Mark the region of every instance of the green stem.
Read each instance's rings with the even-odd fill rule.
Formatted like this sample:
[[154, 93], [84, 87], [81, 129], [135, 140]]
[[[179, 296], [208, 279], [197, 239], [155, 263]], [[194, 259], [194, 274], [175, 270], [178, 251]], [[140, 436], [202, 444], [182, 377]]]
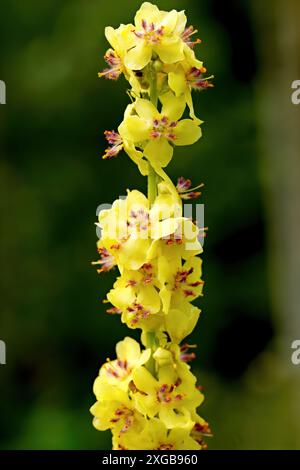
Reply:
[[156, 173], [152, 166], [151, 166], [149, 162], [148, 186], [148, 198], [150, 207], [151, 207], [155, 200], [157, 193], [156, 177]]
[[151, 355], [147, 363], [147, 368], [152, 375], [155, 376], [156, 371], [155, 368], [155, 361], [153, 357], [153, 353], [155, 352], [157, 346], [156, 345], [156, 336], [155, 332], [147, 332], [146, 335], [146, 347], [151, 349]]
[[[155, 361], [153, 357], [153, 353], [155, 352], [157, 346], [156, 343], [156, 336], [155, 332], [147, 332], [146, 337], [146, 347], [151, 349], [151, 355], [147, 363], [147, 368], [151, 374], [155, 376]], [[157, 195], [157, 174], [149, 162], [148, 187], [148, 197], [150, 208], [154, 202]], [[151, 67], [150, 72], [150, 95], [149, 97], [152, 104], [157, 107], [158, 98], [157, 87], [157, 76], [155, 71], [153, 67]]]
[[152, 66], [150, 70], [150, 101], [155, 105], [153, 106], [157, 107], [158, 99], [157, 80], [157, 74], [153, 66]]

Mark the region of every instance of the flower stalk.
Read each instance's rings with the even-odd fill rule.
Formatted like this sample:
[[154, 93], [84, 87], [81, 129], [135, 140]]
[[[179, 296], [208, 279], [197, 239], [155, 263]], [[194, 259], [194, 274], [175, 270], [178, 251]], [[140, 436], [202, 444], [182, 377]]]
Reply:
[[[191, 181], [180, 176], [176, 187], [164, 169], [172, 159], [175, 147], [191, 145], [201, 138], [201, 120], [195, 115], [191, 91], [210, 88], [209, 78], [203, 76], [206, 70], [197, 58], [193, 49], [200, 41], [190, 37], [197, 32], [192, 26], [186, 26], [186, 17], [183, 11], [161, 11], [153, 4], [145, 1], [136, 14], [134, 24], [122, 25], [118, 28], [106, 27], [105, 33], [111, 48], [104, 54], [108, 67], [98, 75], [115, 81], [122, 73], [131, 86], [130, 96], [132, 101], [126, 108], [123, 120], [116, 131], [104, 131], [109, 146], [102, 158], [109, 159], [115, 157], [123, 150], [137, 166], [141, 174], [147, 177], [147, 196], [136, 190], [127, 190], [127, 197], [116, 200], [110, 208], [100, 211], [98, 225], [101, 229], [101, 238], [97, 244], [100, 259], [93, 263], [99, 267], [98, 272], [102, 273], [116, 267], [119, 274], [105, 301], [113, 304], [106, 312], [116, 315], [131, 329], [141, 329], [141, 344], [128, 336], [116, 346], [117, 358], [102, 365], [94, 384], [96, 402], [90, 409], [94, 417], [93, 424], [97, 430], [112, 430], [113, 449], [145, 450], [199, 450], [208, 447], [204, 440], [210, 433], [209, 424], [196, 412], [204, 397], [188, 363], [197, 356], [188, 350], [196, 345], [180, 344], [194, 330], [201, 310], [191, 302], [203, 295], [202, 262], [198, 255], [203, 251], [199, 240], [203, 233], [194, 222], [184, 216], [182, 200], [198, 197], [201, 184], [191, 189]], [[187, 108], [190, 118], [182, 118]]]

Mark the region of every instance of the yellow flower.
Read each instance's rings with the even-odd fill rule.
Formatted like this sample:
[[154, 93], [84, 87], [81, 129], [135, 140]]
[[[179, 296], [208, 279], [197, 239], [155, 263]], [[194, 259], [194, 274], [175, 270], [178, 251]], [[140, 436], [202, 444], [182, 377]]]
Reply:
[[156, 257], [155, 249], [156, 243], [160, 240], [171, 246], [175, 237], [177, 245], [181, 241], [183, 245], [177, 253], [182, 254], [186, 250], [192, 249], [191, 253], [200, 252], [201, 246], [197, 240], [197, 229], [189, 220], [178, 216], [182, 211], [182, 206], [176, 190], [164, 182], [159, 188], [159, 193], [151, 209], [149, 207], [149, 200], [138, 190], [128, 191], [127, 198], [116, 200], [110, 209], [105, 209], [100, 212], [98, 226], [101, 230], [101, 245], [111, 257], [120, 269], [138, 270], [146, 262]]
[[120, 438], [128, 432], [133, 432], [137, 435], [141, 433], [145, 424], [145, 419], [135, 408], [132, 401], [124, 391], [116, 387], [105, 384], [102, 384], [100, 397], [97, 397], [98, 401], [91, 407], [90, 412], [94, 416], [93, 423], [94, 427], [99, 431], [103, 431], [108, 429], [112, 430], [116, 440], [120, 441]]
[[182, 100], [186, 102], [190, 110], [190, 115], [192, 119], [199, 124], [203, 122], [195, 116], [192, 95], [192, 90], [199, 91], [213, 86], [209, 81], [212, 77], [207, 78], [202, 75], [207, 71], [203, 66], [203, 63], [196, 58], [193, 50], [186, 46], [184, 51], [185, 59], [179, 63], [170, 66], [166, 66], [165, 69], [168, 75], [168, 84], [170, 88], [175, 94], [176, 97], [181, 97]]
[[126, 67], [132, 70], [141, 70], [149, 63], [154, 53], [165, 63], [173, 63], [183, 59], [183, 54], [184, 44], [181, 35], [184, 31], [186, 20], [184, 13], [173, 10], [169, 12], [161, 11], [154, 5], [148, 2], [144, 2], [135, 16], [135, 25], [132, 33], [135, 38], [135, 46], [126, 53], [125, 60]]
[[199, 318], [200, 313], [200, 309], [194, 306], [186, 300], [182, 300], [181, 303], [177, 304], [171, 302], [168, 313], [165, 317], [165, 328], [173, 342], [178, 344], [187, 336], [192, 332], [196, 325]]
[[120, 388], [114, 387], [104, 383], [98, 383], [97, 386], [94, 390], [98, 401], [91, 407], [90, 411], [94, 417], [93, 424], [96, 429], [101, 430], [111, 429], [119, 422], [123, 427], [125, 423], [130, 417], [130, 421], [134, 415], [134, 408], [126, 392]]
[[114, 256], [116, 263], [129, 269], [138, 269], [147, 261], [147, 254], [150, 244], [150, 240], [148, 236], [149, 228], [149, 203], [146, 197], [139, 191], [134, 190], [128, 192], [126, 199], [119, 199], [115, 201], [110, 209], [102, 210], [99, 215], [99, 223], [97, 224], [101, 230], [101, 241], [104, 247]]
[[130, 112], [126, 112], [123, 121], [119, 127], [118, 131], [122, 138], [132, 143], [137, 147], [143, 149], [143, 153], [153, 166], [165, 167], [171, 160], [173, 153], [173, 145], [178, 146], [190, 145], [196, 142], [201, 136], [201, 130], [194, 120], [184, 119], [180, 120], [185, 108], [185, 102], [180, 98], [176, 98], [171, 91], [159, 97], [162, 103], [162, 109], [160, 113], [151, 102], [145, 99], [137, 99], [133, 106], [130, 104]]
[[176, 218], [164, 220], [165, 226], [170, 222], [173, 230], [169, 229], [169, 235], [153, 240], [148, 252], [148, 259], [157, 258], [160, 260], [159, 273], [158, 275], [161, 281], [168, 280], [170, 275], [174, 272], [173, 268], [170, 272], [168, 266], [181, 266], [181, 259], [185, 260], [202, 253], [203, 250], [198, 238], [199, 234], [199, 229], [192, 221], [184, 217], [174, 217]]
[[126, 323], [131, 328], [143, 328], [147, 330], [153, 330], [159, 327], [163, 322], [163, 315], [161, 312], [161, 304], [160, 297], [157, 290], [153, 284], [153, 280], [149, 277], [151, 272], [150, 268], [147, 269], [148, 262], [145, 270], [143, 267], [138, 271], [125, 271], [116, 281], [113, 288], [107, 295], [108, 301], [113, 304], [116, 308], [122, 312], [122, 322]]
[[158, 380], [143, 366], [135, 370], [133, 374], [133, 382], [138, 391], [133, 396], [136, 409], [141, 413], [151, 418], [158, 415], [160, 419], [168, 429], [187, 426], [191, 421], [191, 410], [195, 410], [199, 406], [203, 400], [203, 396], [195, 386], [196, 380], [186, 364], [182, 363], [177, 363], [176, 367], [170, 366], [160, 367], [158, 371]]
[[126, 448], [134, 450], [201, 450], [201, 445], [196, 440], [191, 437], [192, 423], [191, 423], [184, 427], [169, 429], [157, 418], [152, 418], [147, 421], [143, 429], [139, 435], [133, 430], [121, 436], [120, 442], [123, 448]]
[[[198, 257], [193, 256], [186, 261], [183, 265], [178, 268], [175, 273], [170, 270], [164, 270], [169, 276], [164, 278], [164, 289], [169, 291], [174, 305], [177, 305], [185, 299], [191, 301], [202, 295], [203, 283], [201, 279], [201, 272], [202, 260]], [[163, 266], [161, 262], [159, 266]]]
[[140, 82], [132, 70], [127, 68], [123, 62], [128, 50], [135, 46], [135, 39], [132, 33], [133, 25], [129, 24], [125, 25], [121, 24], [116, 30], [110, 26], [105, 28], [105, 34], [106, 38], [112, 47], [105, 54], [104, 58], [108, 65], [108, 68], [98, 74], [99, 77], [104, 77], [115, 80], [123, 73], [130, 84], [134, 93], [139, 95], [142, 90]]
[[94, 383], [94, 391], [96, 396], [101, 398], [101, 392], [103, 383], [118, 387], [127, 392], [129, 382], [132, 380], [132, 374], [135, 369], [136, 368], [146, 363], [149, 359], [151, 352], [149, 348], [141, 352], [139, 343], [127, 336], [123, 341], [118, 342], [116, 346], [117, 359], [112, 361], [108, 360], [101, 368], [99, 374]]

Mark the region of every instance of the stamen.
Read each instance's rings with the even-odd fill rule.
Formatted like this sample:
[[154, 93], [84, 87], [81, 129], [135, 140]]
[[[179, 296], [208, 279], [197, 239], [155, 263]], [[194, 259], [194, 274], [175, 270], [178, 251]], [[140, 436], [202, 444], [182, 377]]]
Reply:
[[106, 248], [102, 247], [100, 247], [99, 249], [98, 247], [98, 252], [100, 255], [100, 259], [97, 261], [90, 263], [93, 265], [99, 265], [103, 266], [99, 269], [97, 269], [97, 273], [107, 272], [108, 271], [112, 269], [116, 264], [114, 256], [110, 254]]
[[117, 156], [119, 152], [123, 149], [123, 142], [121, 136], [115, 131], [114, 130], [110, 131], [106, 130], [104, 133], [105, 137], [109, 144], [109, 146], [105, 151], [105, 153], [102, 158], [104, 159], [111, 158]]
[[182, 345], [180, 349], [180, 359], [184, 362], [190, 362], [190, 361], [195, 359], [196, 358], [196, 354], [193, 352], [189, 352], [190, 347], [191, 348], [195, 348], [198, 346], [196, 345], [190, 345], [186, 343], [187, 344]]
[[135, 29], [131, 30], [137, 37], [144, 40], [145, 41], [149, 44], [155, 44], [159, 43], [164, 33], [164, 26], [157, 27], [153, 22], [149, 23], [144, 19], [143, 18], [141, 23], [142, 27], [142, 30], [138, 31]]
[[104, 57], [104, 59], [108, 65], [109, 67], [98, 73], [98, 77], [104, 77], [108, 79], [115, 80], [117, 80], [123, 71], [123, 66], [122, 61], [121, 59], [113, 49], [108, 49]]
[[191, 48], [194, 48], [194, 46], [201, 43], [202, 42], [199, 38], [194, 41], [191, 40], [191, 36], [192, 36], [198, 32], [198, 30], [195, 30], [193, 26], [191, 25], [187, 27], [186, 27], [184, 31], [181, 36], [182, 40]]
[[133, 317], [130, 322], [133, 325], [135, 325], [140, 321], [147, 318], [150, 314], [150, 311], [145, 309], [142, 305], [136, 302], [127, 308], [127, 310]]
[[199, 197], [201, 194], [201, 192], [195, 190], [204, 186], [204, 184], [203, 183], [193, 188], [191, 188], [192, 183], [190, 179], [186, 179], [183, 177], [179, 177], [177, 181], [177, 183], [176, 188], [179, 195], [183, 200], [187, 200]]
[[108, 309], [105, 311], [109, 314], [122, 314], [122, 310], [118, 309], [120, 308], [114, 307], [112, 307]]
[[187, 82], [191, 87], [193, 89], [197, 90], [201, 90], [213, 87], [214, 86], [210, 81], [215, 77], [212, 75], [204, 78], [202, 74], [206, 72], [206, 69], [204, 68], [199, 69], [195, 67], [192, 67], [188, 73], [186, 74], [186, 78]]

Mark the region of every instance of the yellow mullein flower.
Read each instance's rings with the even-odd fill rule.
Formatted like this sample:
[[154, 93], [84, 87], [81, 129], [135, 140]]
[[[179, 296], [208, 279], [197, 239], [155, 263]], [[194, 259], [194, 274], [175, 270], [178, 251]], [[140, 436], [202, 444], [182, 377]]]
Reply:
[[97, 224], [102, 231], [101, 236], [102, 243], [105, 247], [114, 257], [117, 264], [132, 269], [138, 269], [146, 262], [150, 241], [148, 237], [149, 225], [149, 203], [147, 199], [141, 192], [135, 190], [133, 191], [128, 191], [128, 196], [124, 199], [119, 199], [115, 201], [110, 209], [102, 210], [99, 215], [99, 223]]
[[128, 51], [125, 57], [125, 64], [129, 69], [136, 70], [142, 70], [150, 61], [154, 53], [165, 63], [173, 63], [183, 59], [183, 54], [184, 44], [181, 35], [184, 31], [186, 20], [184, 13], [173, 10], [169, 12], [161, 11], [154, 5], [148, 2], [144, 2], [141, 6], [135, 16], [135, 25], [133, 29], [133, 34], [135, 38], [135, 46]]
[[117, 387], [102, 383], [100, 386], [98, 383], [95, 393], [97, 397], [97, 402], [91, 407], [90, 412], [94, 417], [93, 424], [96, 429], [102, 431], [109, 429], [114, 430], [117, 435], [124, 433], [131, 429], [141, 432], [141, 426], [143, 419], [143, 417], [135, 408], [127, 393]]
[[104, 58], [108, 65], [108, 68], [98, 74], [99, 77], [104, 77], [115, 80], [123, 73], [130, 84], [134, 93], [138, 96], [142, 91], [141, 84], [132, 70], [127, 68], [123, 62], [128, 50], [135, 46], [135, 39], [132, 33], [133, 25], [129, 24], [125, 25], [121, 24], [117, 29], [110, 27], [105, 27], [105, 35], [112, 48], [107, 51]]
[[111, 428], [112, 432], [112, 438], [113, 450], [136, 450], [137, 443], [140, 442], [141, 444], [141, 436], [146, 426], [147, 426], [148, 420], [135, 410], [134, 413], [134, 418], [132, 421], [128, 420], [127, 425], [121, 427], [122, 423]]
[[161, 302], [159, 294], [153, 283], [154, 280], [151, 275], [151, 263], [145, 263], [139, 271], [124, 271], [114, 284], [113, 288], [107, 295], [107, 300], [122, 313], [122, 322], [126, 323], [131, 328], [143, 328], [146, 330], [154, 330], [163, 324], [163, 315], [161, 311]]
[[203, 282], [201, 278], [202, 269], [201, 271], [202, 260], [197, 257], [191, 257], [181, 266], [176, 269], [169, 269], [169, 263], [162, 267], [163, 258], [159, 264], [161, 268], [160, 273], [162, 277], [165, 272], [165, 276], [163, 277], [164, 283], [163, 287], [160, 292], [161, 297], [166, 301], [169, 296], [169, 304], [172, 298], [173, 305], [178, 305], [185, 299], [191, 301], [202, 295]]
[[[199, 253], [202, 249], [200, 244], [197, 240], [197, 228], [189, 219], [173, 216], [181, 213], [181, 204], [172, 193], [165, 192], [166, 184], [165, 184], [150, 210], [148, 199], [138, 190], [128, 191], [127, 198], [116, 200], [110, 209], [105, 209], [100, 212], [98, 226], [101, 230], [101, 244], [113, 258], [115, 264], [128, 269], [138, 269], [151, 258], [155, 257], [156, 244], [160, 239], [169, 249], [174, 244], [179, 247], [178, 254], [186, 253], [186, 258], [195, 253]], [[170, 251], [169, 258], [174, 255]], [[166, 248], [166, 258], [169, 250]]]
[[165, 317], [165, 329], [168, 333], [172, 341], [173, 342], [178, 344], [187, 336], [193, 331], [198, 321], [201, 310], [191, 304], [186, 300], [182, 300], [179, 304], [174, 304], [172, 301], [168, 309], [168, 313]]
[[183, 427], [191, 422], [191, 417], [190, 410], [194, 410], [200, 405], [203, 400], [203, 396], [195, 386], [196, 380], [186, 364], [176, 364], [177, 367], [170, 366], [160, 367], [158, 371], [158, 379], [155, 379], [151, 373], [143, 366], [135, 370], [133, 376], [133, 381], [137, 391], [133, 396], [136, 408], [139, 412], [151, 418], [158, 414], [159, 418], [165, 425], [169, 429], [176, 427]]
[[195, 58], [194, 51], [187, 47], [185, 51], [185, 60], [168, 68], [167, 70], [168, 74], [168, 82], [169, 86], [174, 93], [176, 97], [181, 97], [187, 104], [190, 110], [190, 115], [199, 125], [203, 122], [195, 116], [195, 114], [192, 96], [192, 90], [200, 91], [213, 86], [209, 80], [214, 77], [204, 77], [203, 75], [206, 71], [206, 67], [203, 67], [203, 63]]
[[127, 392], [129, 382], [132, 380], [132, 376], [134, 369], [148, 362], [151, 352], [149, 348], [141, 352], [139, 343], [130, 337], [126, 337], [123, 341], [118, 342], [116, 346], [117, 359], [112, 361], [108, 360], [105, 364], [103, 364], [100, 370], [99, 375], [96, 379], [94, 384], [94, 388], [96, 396], [100, 395], [99, 391], [99, 387], [101, 388], [103, 383], [104, 383], [118, 387]]
[[157, 418], [152, 418], [147, 421], [138, 438], [136, 433], [133, 429], [122, 435], [120, 441], [123, 448], [128, 448], [134, 450], [201, 450], [201, 445], [191, 436], [192, 428], [192, 423], [191, 423], [184, 427], [169, 429]]
[[[177, 218], [165, 220], [165, 227], [169, 221], [172, 225], [173, 231], [169, 230], [169, 235], [153, 240], [148, 251], [148, 259], [157, 258], [160, 260], [160, 275], [161, 279], [168, 279], [169, 274], [168, 272], [168, 265], [169, 263], [177, 265], [180, 264], [178, 260], [185, 260], [202, 253], [203, 250], [200, 242], [198, 238], [199, 234], [199, 229], [192, 221], [184, 217], [177, 217]], [[164, 273], [164, 267], [167, 271]]]
[[161, 113], [150, 101], [143, 99], [136, 99], [134, 106], [130, 105], [130, 114], [127, 112], [118, 130], [121, 137], [143, 149], [144, 154], [151, 164], [165, 167], [171, 160], [173, 153], [173, 145], [178, 146], [190, 145], [196, 142], [201, 136], [201, 129], [192, 119], [184, 119], [180, 120], [185, 108], [185, 102], [181, 98], [177, 98], [170, 92], [159, 97], [162, 103]]

